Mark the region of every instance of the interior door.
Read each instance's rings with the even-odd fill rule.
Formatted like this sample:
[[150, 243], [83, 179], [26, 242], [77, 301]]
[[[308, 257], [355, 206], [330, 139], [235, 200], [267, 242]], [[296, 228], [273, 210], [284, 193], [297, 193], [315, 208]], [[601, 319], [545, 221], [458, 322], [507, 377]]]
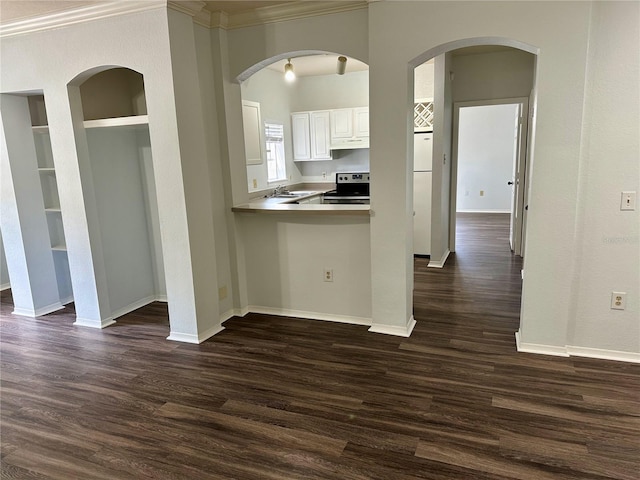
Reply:
[[528, 124], [528, 105], [526, 101], [518, 105], [515, 122], [515, 153], [513, 175], [512, 179], [508, 182], [512, 188], [512, 192], [510, 236], [510, 243], [512, 251], [517, 255], [522, 256], [523, 219], [524, 205], [524, 183], [526, 163], [526, 155], [527, 147], [526, 143]]

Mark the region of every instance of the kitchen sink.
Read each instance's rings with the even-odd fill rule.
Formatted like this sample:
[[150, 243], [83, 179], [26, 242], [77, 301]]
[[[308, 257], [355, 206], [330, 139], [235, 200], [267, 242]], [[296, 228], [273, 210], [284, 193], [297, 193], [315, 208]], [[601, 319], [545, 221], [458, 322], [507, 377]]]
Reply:
[[302, 196], [312, 195], [318, 192], [302, 191], [292, 191], [290, 192], [285, 192], [273, 195], [273, 197], [278, 198], [294, 198]]
[[301, 193], [287, 192], [289, 193], [284, 193], [274, 194], [273, 197], [276, 198], [294, 198], [304, 195]]

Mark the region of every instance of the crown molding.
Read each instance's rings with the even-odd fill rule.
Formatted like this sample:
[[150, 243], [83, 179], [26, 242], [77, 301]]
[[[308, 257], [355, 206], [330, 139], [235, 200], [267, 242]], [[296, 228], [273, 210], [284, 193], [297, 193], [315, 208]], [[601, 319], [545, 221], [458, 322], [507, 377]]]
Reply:
[[33, 33], [67, 26], [120, 15], [141, 12], [166, 7], [166, 0], [130, 0], [125, 2], [119, 1], [112, 1], [100, 4], [86, 6], [36, 17], [9, 22], [0, 26], [0, 39], [17, 35]]
[[343, 2], [329, 1], [315, 1], [313, 2], [295, 2], [279, 5], [265, 6], [248, 11], [230, 15], [228, 15], [224, 12], [212, 12], [208, 26], [210, 28], [234, 29], [279, 22], [335, 13], [340, 13], [367, 8], [369, 2], [365, 1], [347, 1]]
[[196, 0], [169, 0], [167, 3], [167, 8], [184, 13], [192, 17], [194, 23], [207, 27], [211, 24], [212, 13], [205, 9], [206, 4], [204, 1]]
[[197, 0], [131, 0], [123, 1], [113, 0], [105, 3], [86, 6], [30, 18], [13, 21], [0, 25], [0, 38], [33, 33], [116, 16], [163, 8], [168, 8], [190, 15], [196, 24], [210, 28], [234, 29], [335, 13], [340, 13], [367, 8], [369, 1], [364, 0], [339, 2], [333, 1], [294, 2], [286, 4], [261, 7], [250, 11], [229, 15], [224, 12], [211, 12], [206, 9], [206, 2]]

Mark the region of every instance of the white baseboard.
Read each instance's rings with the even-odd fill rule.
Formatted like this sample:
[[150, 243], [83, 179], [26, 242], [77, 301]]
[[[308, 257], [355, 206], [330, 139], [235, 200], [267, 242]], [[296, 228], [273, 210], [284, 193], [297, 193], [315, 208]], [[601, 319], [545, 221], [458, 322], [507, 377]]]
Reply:
[[5, 283], [0, 285], [0, 291], [3, 291], [9, 289], [11, 287], [10, 283]]
[[167, 339], [168, 340], [194, 344], [199, 344], [203, 342], [209, 338], [224, 330], [224, 327], [220, 325], [215, 325], [205, 331], [199, 334], [189, 334], [177, 332], [171, 332]]
[[73, 302], [74, 300], [73, 296], [70, 296], [60, 300], [62, 305], [66, 305]]
[[584, 357], [601, 359], [636, 363], [640, 363], [640, 353], [634, 352], [628, 352], [585, 347], [567, 346], [567, 351], [570, 356]]
[[369, 332], [378, 333], [397, 336], [406, 337], [410, 336], [416, 324], [416, 321], [412, 315], [409, 321], [405, 327], [390, 325], [383, 325], [377, 324], [373, 325], [369, 328]]
[[100, 329], [105, 328], [116, 323], [114, 319], [110, 317], [102, 320], [89, 319], [78, 317], [76, 317], [76, 320], [73, 325], [78, 326], [94, 328], [98, 328]]
[[507, 214], [511, 214], [511, 210], [503, 209], [498, 209], [494, 210], [488, 209], [463, 209], [461, 210], [457, 210], [456, 213], [486, 213]]
[[557, 356], [568, 357], [569, 355], [567, 352], [566, 347], [527, 343], [522, 342], [521, 339], [520, 333], [518, 330], [515, 334], [516, 344], [518, 352], [539, 354]]
[[307, 319], [327, 321], [350, 324], [370, 326], [373, 322], [370, 318], [350, 316], [330, 314], [315, 312], [303, 311], [251, 305], [247, 307], [248, 312], [289, 317], [295, 317]]
[[156, 301], [161, 302], [168, 303], [168, 298], [166, 294], [164, 295], [156, 295], [155, 300]]
[[450, 254], [450, 250], [448, 249], [447, 248], [440, 260], [434, 260], [432, 257], [427, 265], [427, 267], [436, 268], [443, 268], [447, 259]]
[[130, 304], [115, 311], [113, 311], [111, 317], [114, 319], [125, 315], [129, 313], [153, 302], [157, 300], [157, 296], [153, 295], [134, 302]]
[[569, 346], [564, 347], [526, 343], [521, 342], [520, 333], [519, 331], [515, 333], [517, 352], [540, 354], [567, 357], [573, 356], [591, 358], [619, 361], [635, 363], [640, 363], [640, 353], [634, 352], [628, 352], [587, 347]]
[[59, 302], [55, 302], [55, 303], [42, 307], [35, 309], [14, 308], [12, 314], [20, 316], [32, 317], [33, 318], [49, 314], [62, 309], [65, 307]]
[[237, 309], [233, 308], [222, 314], [221, 313], [220, 319], [220, 323], [223, 323], [232, 318], [237, 316], [239, 317], [243, 317], [248, 313], [248, 309]]

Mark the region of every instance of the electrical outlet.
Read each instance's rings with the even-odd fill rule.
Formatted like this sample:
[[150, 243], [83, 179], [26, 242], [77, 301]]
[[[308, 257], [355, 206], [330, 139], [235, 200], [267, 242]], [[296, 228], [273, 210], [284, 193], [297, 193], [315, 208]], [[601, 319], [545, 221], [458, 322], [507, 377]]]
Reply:
[[635, 210], [636, 206], [636, 191], [623, 191], [621, 195], [621, 201], [620, 210], [627, 211], [631, 211]]
[[219, 288], [219, 300], [223, 300], [227, 298], [227, 287], [228, 286], [224, 285], [220, 287]]
[[333, 282], [333, 270], [331, 269], [324, 269], [324, 272], [323, 277], [325, 282]]
[[253, 179], [253, 188], [257, 188], [258, 185], [257, 180], [258, 179]]
[[484, 192], [485, 194], [484, 190], [480, 190], [480, 195], [481, 197], [484, 196]]
[[327, 174], [326, 172], [322, 172], [322, 178], [325, 179], [326, 179], [327, 175]]
[[611, 297], [611, 309], [625, 310], [626, 306], [626, 292], [612, 292]]

